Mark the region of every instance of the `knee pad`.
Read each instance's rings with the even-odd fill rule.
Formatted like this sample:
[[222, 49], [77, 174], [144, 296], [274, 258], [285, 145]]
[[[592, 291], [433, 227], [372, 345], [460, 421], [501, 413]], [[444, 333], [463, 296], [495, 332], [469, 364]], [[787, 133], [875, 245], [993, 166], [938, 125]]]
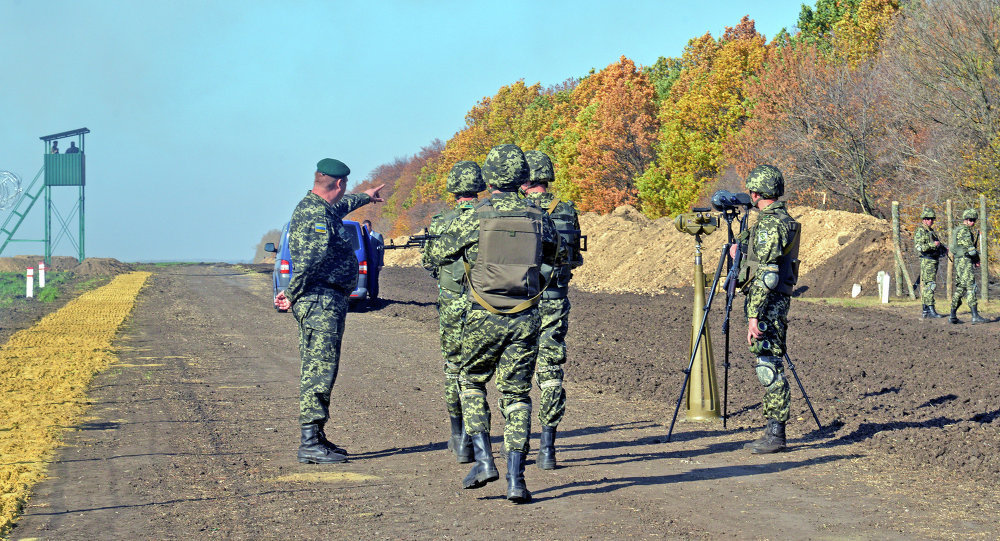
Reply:
[[777, 370], [782, 366], [781, 362], [781, 358], [773, 356], [759, 356], [757, 360], [755, 368], [759, 380], [764, 387], [769, 387], [783, 380], [783, 375]]

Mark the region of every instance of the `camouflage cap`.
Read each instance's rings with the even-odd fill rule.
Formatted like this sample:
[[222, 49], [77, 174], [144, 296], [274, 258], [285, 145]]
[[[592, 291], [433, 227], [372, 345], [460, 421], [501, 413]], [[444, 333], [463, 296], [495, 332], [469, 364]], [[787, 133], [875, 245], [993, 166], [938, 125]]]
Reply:
[[963, 212], [962, 217], [963, 220], [972, 220], [974, 221], [978, 219], [978, 212], [974, 209], [968, 209]]
[[936, 215], [933, 209], [928, 208], [924, 208], [921, 214], [920, 218], [923, 219], [936, 219]]
[[317, 171], [323, 174], [333, 177], [346, 177], [350, 174], [350, 170], [348, 166], [339, 160], [331, 158], [326, 158], [321, 160], [317, 164]]
[[517, 146], [512, 144], [506, 144], [494, 147], [489, 152], [482, 167], [483, 178], [488, 186], [503, 191], [515, 191], [523, 184], [529, 180], [528, 164], [521, 149]]
[[479, 165], [472, 161], [460, 161], [453, 166], [448, 175], [447, 180], [447, 191], [453, 194], [477, 193], [486, 189]]
[[758, 193], [765, 198], [772, 199], [782, 196], [784, 192], [784, 182], [782, 174], [776, 167], [767, 164], [757, 166], [747, 175], [746, 182], [746, 190]]
[[524, 156], [529, 166], [529, 182], [540, 184], [554, 181], [554, 170], [551, 160], [547, 154], [537, 150], [524, 151]]

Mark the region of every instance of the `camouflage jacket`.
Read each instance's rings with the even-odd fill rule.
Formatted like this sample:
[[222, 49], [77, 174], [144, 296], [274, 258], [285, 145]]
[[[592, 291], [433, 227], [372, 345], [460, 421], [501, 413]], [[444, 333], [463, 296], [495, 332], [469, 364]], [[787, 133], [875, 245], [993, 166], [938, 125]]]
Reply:
[[770, 290], [764, 284], [764, 273], [779, 271], [779, 260], [794, 239], [794, 232], [789, 228], [789, 224], [798, 223], [789, 216], [784, 201], [777, 201], [762, 209], [756, 224], [751, 229], [748, 248], [756, 255], [759, 264], [750, 280], [747, 292], [746, 317], [751, 318], [759, 318], [770, 294], [781, 294]]
[[920, 257], [933, 259], [937, 259], [941, 253], [940, 245], [935, 245], [935, 242], [939, 242], [939, 238], [934, 230], [920, 223], [917, 227], [914, 233], [914, 240], [915, 248]]
[[[478, 255], [479, 217], [476, 211], [460, 213], [441, 233], [441, 237], [427, 246], [424, 256], [427, 261], [437, 262], [439, 267], [462, 261], [474, 265]], [[542, 226], [543, 263], [555, 266], [565, 255], [565, 251], [557, 240], [558, 233], [552, 220], [546, 214]], [[516, 193], [509, 192], [493, 193], [489, 198], [496, 210], [503, 211], [517, 210], [533, 204], [529, 200], [520, 198]]]
[[438, 281], [439, 287], [458, 293], [463, 292], [464, 288], [463, 284], [464, 266], [461, 260], [452, 261], [448, 264], [439, 258], [439, 252], [431, 248], [443, 237], [454, 234], [449, 228], [454, 221], [469, 213], [474, 213], [475, 201], [461, 202], [454, 209], [434, 216], [428, 229], [428, 235], [438, 235], [440, 238], [428, 240], [423, 249], [422, 260], [422, 266], [432, 274]]
[[974, 263], [979, 261], [977, 242], [978, 242], [977, 236], [972, 229], [964, 224], [956, 226], [953, 232], [954, 249], [953, 254], [956, 259], [960, 257], [966, 257]]
[[348, 295], [357, 286], [358, 268], [359, 264], [342, 221], [346, 214], [370, 202], [371, 198], [365, 193], [345, 195], [334, 204], [330, 204], [310, 190], [293, 211], [289, 227], [289, 249], [292, 259], [293, 275], [285, 294], [292, 303], [303, 296], [332, 289]]

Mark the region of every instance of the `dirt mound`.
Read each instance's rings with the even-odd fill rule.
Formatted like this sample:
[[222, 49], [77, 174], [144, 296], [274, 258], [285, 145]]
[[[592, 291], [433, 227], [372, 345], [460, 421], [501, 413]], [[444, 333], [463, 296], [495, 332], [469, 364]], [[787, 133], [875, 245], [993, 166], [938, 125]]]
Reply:
[[[695, 238], [678, 231], [670, 218], [650, 220], [632, 206], [624, 206], [607, 215], [585, 213], [580, 216], [582, 230], [588, 237], [588, 250], [585, 254], [585, 263], [574, 272], [573, 284], [581, 290], [611, 292], [657, 293], [691, 284], [695, 254]], [[860, 283], [867, 292], [875, 291], [875, 276], [880, 269], [892, 273], [893, 258], [890, 226], [885, 220], [847, 212], [794, 206], [790, 212], [803, 226], [799, 257], [801, 262], [798, 294], [810, 296], [848, 296], [854, 283]], [[717, 267], [721, 248], [728, 238], [723, 228], [702, 238], [703, 268], [710, 275]], [[385, 265], [420, 266], [420, 251], [416, 249], [386, 251]], [[406, 236], [392, 240], [397, 244], [405, 244]]]
[[[78, 262], [74, 257], [54, 256], [48, 270], [53, 271], [68, 271], [83, 276], [113, 276], [134, 270], [132, 265], [121, 262], [113, 258], [87, 258], [82, 262]], [[38, 263], [44, 259], [42, 256], [16, 256], [5, 258], [0, 258], [0, 272], [25, 272], [27, 267], [38, 268]]]

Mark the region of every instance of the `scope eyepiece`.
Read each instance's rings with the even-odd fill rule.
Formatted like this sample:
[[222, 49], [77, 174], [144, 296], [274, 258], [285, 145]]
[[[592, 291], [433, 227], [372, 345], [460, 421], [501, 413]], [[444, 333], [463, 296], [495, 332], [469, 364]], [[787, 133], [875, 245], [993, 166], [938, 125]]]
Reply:
[[711, 201], [714, 208], [719, 211], [725, 211], [739, 206], [748, 207], [753, 206], [749, 195], [745, 193], [735, 193], [724, 190], [719, 190], [713, 194]]

